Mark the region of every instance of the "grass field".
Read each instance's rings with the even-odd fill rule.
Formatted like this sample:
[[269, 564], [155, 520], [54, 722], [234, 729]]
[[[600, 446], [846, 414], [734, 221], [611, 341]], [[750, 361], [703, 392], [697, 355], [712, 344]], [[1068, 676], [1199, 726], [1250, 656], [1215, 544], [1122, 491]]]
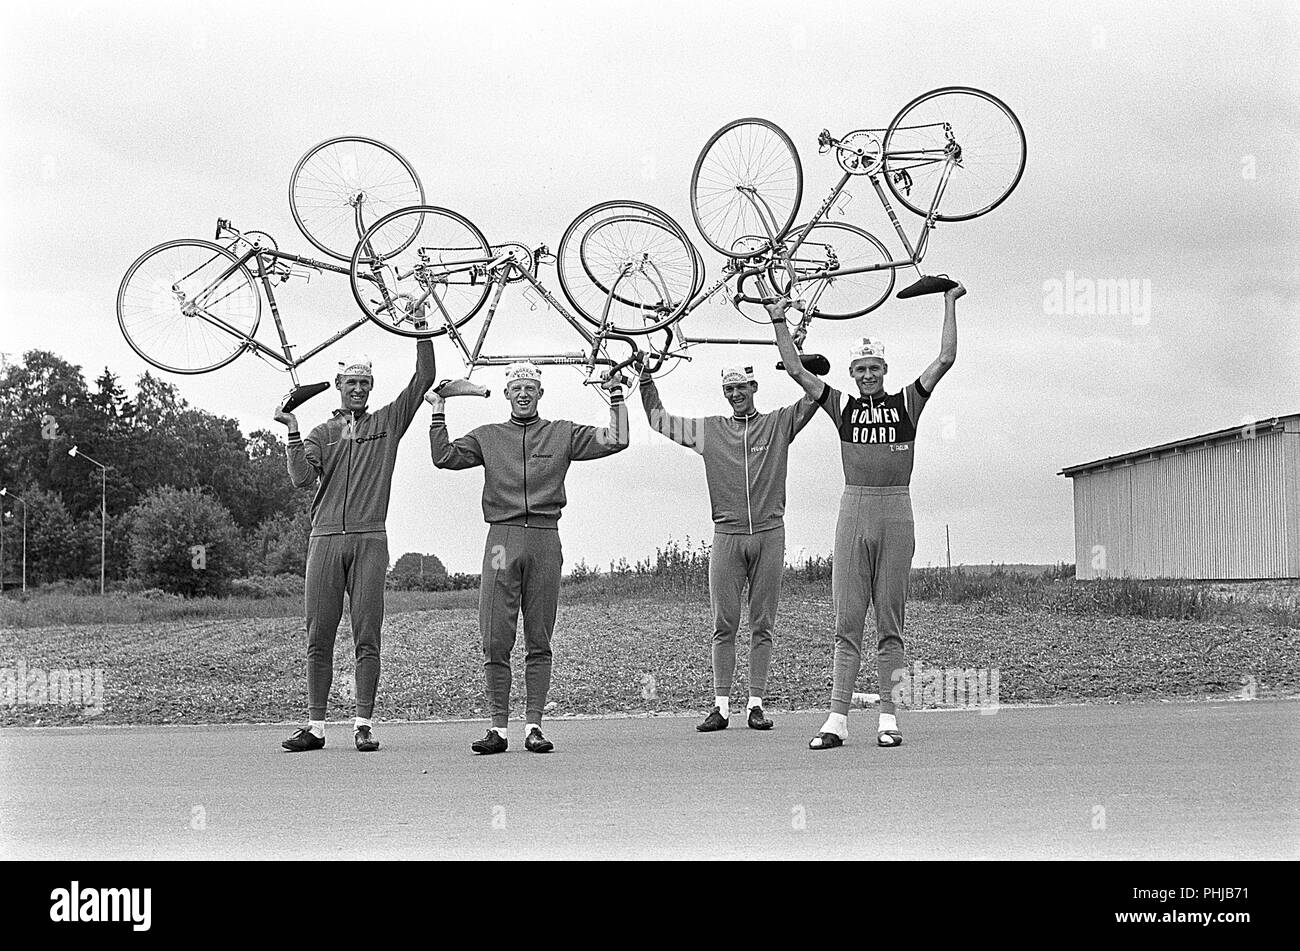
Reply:
[[[1122, 582], [1082, 583], [1049, 574], [970, 573], [920, 569], [914, 575], [906, 632], [908, 661], [928, 667], [997, 670], [1000, 703], [1103, 702], [1293, 695], [1300, 691], [1300, 585], [1289, 583], [1237, 586]], [[298, 598], [246, 602], [123, 604], [107, 607], [96, 597], [78, 603], [5, 605], [0, 637], [0, 678], [4, 670], [102, 669], [103, 711], [87, 713], [80, 705], [43, 703], [30, 691], [17, 703], [14, 682], [0, 686], [0, 724], [282, 722], [304, 716], [304, 630]], [[703, 711], [711, 694], [708, 587], [692, 572], [673, 577], [627, 572], [592, 577], [565, 586], [554, 640], [553, 715]], [[483, 703], [476, 591], [389, 593], [378, 717], [400, 719], [482, 717]], [[815, 708], [826, 704], [830, 683], [831, 611], [829, 581], [815, 569], [786, 573], [767, 700], [771, 710]], [[350, 630], [345, 616], [338, 638], [330, 716], [352, 713]], [[741, 702], [746, 692], [747, 637], [742, 630], [735, 697]], [[516, 703], [522, 707], [522, 649], [516, 648]], [[864, 665], [859, 689], [875, 690], [873, 665]], [[31, 626], [43, 614], [80, 620]]]

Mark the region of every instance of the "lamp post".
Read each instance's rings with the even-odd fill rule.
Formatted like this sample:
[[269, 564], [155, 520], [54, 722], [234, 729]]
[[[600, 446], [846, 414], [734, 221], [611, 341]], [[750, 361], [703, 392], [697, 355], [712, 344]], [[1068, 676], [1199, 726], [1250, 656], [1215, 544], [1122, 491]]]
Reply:
[[7, 488], [0, 488], [0, 497], [12, 497], [23, 506], [22, 549], [22, 590], [25, 594], [27, 590], [27, 507], [26, 501], [15, 493], [11, 494]]
[[100, 468], [101, 472], [101, 597], [105, 592], [105, 563], [106, 541], [106, 473], [108, 468], [81, 451], [74, 445], [69, 451], [70, 456], [83, 458]]

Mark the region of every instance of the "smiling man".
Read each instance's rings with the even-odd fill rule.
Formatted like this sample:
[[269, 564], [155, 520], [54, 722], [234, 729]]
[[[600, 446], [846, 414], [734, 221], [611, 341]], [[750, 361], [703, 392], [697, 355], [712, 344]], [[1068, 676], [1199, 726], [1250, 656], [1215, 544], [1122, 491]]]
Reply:
[[278, 409], [275, 419], [288, 427], [287, 469], [294, 486], [305, 487], [320, 480], [311, 509], [312, 528], [308, 547], [305, 586], [309, 723], [281, 744], [292, 753], [323, 748], [327, 700], [332, 679], [333, 649], [343, 607], [344, 592], [348, 593], [356, 660], [354, 745], [361, 752], [378, 751], [372, 719], [380, 672], [380, 637], [384, 608], [384, 586], [388, 564], [386, 518], [398, 445], [419, 408], [421, 398], [434, 382], [436, 369], [432, 342], [426, 338], [416, 342], [416, 373], [395, 400], [372, 413], [367, 410], [374, 382], [371, 362], [364, 358], [341, 362], [334, 383], [340, 393], [341, 407], [302, 440], [294, 414]]
[[731, 366], [722, 370], [722, 394], [730, 408], [730, 414], [699, 418], [677, 417], [666, 412], [648, 368], [641, 372], [641, 398], [651, 428], [699, 454], [703, 459], [715, 530], [709, 561], [710, 598], [713, 613], [712, 664], [715, 692], [713, 709], [696, 729], [701, 732], [724, 730], [729, 724], [729, 704], [733, 683], [742, 594], [747, 583], [750, 633], [748, 727], [765, 731], [773, 726], [763, 708], [784, 559], [784, 515], [789, 444], [815, 413], [818, 405], [810, 396], [766, 415], [756, 411], [755, 398], [759, 385], [750, 366]]
[[888, 748], [902, 744], [892, 692], [905, 668], [902, 636], [907, 589], [915, 543], [910, 490], [917, 422], [936, 384], [955, 363], [957, 347], [956, 302], [966, 291], [959, 283], [945, 292], [945, 310], [940, 353], [918, 378], [896, 394], [886, 394], [884, 383], [888, 368], [882, 343], [866, 337], [849, 350], [849, 373], [857, 396], [846, 396], [804, 369], [784, 316], [789, 300], [768, 305], [781, 358], [789, 373], [835, 422], [839, 434], [845, 485], [837, 523], [832, 570], [832, 593], [836, 617], [831, 704], [827, 721], [808, 745], [815, 750], [839, 747], [848, 736], [847, 716], [860, 667], [866, 612], [874, 603], [877, 634], [877, 670], [881, 708], [877, 744]]
[[505, 395], [511, 409], [508, 421], [477, 427], [465, 436], [449, 441], [443, 396], [434, 390], [424, 398], [434, 408], [429, 440], [434, 466], [444, 469], [485, 468], [482, 507], [488, 527], [480, 583], [480, 622], [487, 698], [492, 722], [484, 738], [470, 745], [475, 754], [506, 752], [511, 682], [511, 657], [522, 608], [526, 650], [525, 663], [526, 704], [525, 749], [545, 754], [555, 747], [540, 731], [552, 670], [551, 639], [556, 617], [563, 559], [557, 523], [567, 502], [564, 482], [570, 462], [603, 458], [628, 447], [628, 418], [618, 377], [605, 384], [610, 393], [610, 418], [608, 428], [581, 425], [565, 420], [544, 420], [537, 411], [544, 392], [538, 367], [522, 361], [507, 367]]

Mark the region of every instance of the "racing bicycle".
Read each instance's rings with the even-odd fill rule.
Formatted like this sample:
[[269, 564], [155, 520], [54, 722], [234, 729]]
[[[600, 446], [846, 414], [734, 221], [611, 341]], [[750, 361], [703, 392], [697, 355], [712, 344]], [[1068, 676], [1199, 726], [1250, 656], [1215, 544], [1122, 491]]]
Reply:
[[[391, 147], [370, 138], [345, 136], [329, 139], [311, 148], [296, 165], [290, 177], [289, 198], [293, 219], [308, 241], [331, 260], [319, 260], [279, 250], [277, 242], [265, 231], [239, 230], [227, 219], [218, 219], [214, 241], [188, 238], [168, 241], [144, 252], [127, 270], [117, 294], [117, 317], [126, 341], [139, 356], [162, 371], [196, 375], [222, 368], [248, 351], [288, 374], [294, 386], [285, 405], [286, 412], [328, 387], [328, 383], [299, 385], [298, 367], [368, 321], [363, 315], [301, 353], [291, 342], [272, 287], [322, 271], [346, 275], [360, 236], [390, 211], [426, 201], [423, 187], [412, 165]], [[274, 322], [279, 346], [270, 346], [256, 339], [264, 297]], [[416, 237], [388, 228], [381, 237], [392, 245], [371, 248], [371, 254], [392, 253]]]

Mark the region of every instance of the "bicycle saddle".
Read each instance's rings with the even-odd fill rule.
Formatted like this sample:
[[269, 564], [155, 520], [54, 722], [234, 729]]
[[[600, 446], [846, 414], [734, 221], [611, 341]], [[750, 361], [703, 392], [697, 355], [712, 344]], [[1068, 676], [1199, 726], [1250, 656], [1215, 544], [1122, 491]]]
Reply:
[[[818, 354], [800, 354], [800, 360], [804, 368], [815, 375], [819, 376], [823, 376], [830, 372], [830, 364], [828, 359], [824, 355]], [[781, 370], [786, 369], [783, 362], [776, 363], [776, 369]]]
[[907, 299], [928, 294], [943, 293], [957, 286], [957, 282], [943, 276], [922, 276], [919, 280], [898, 292], [895, 296], [899, 299]]
[[329, 389], [331, 384], [327, 382], [299, 385], [293, 389], [282, 405], [282, 411], [287, 413], [292, 411], [311, 398]]

